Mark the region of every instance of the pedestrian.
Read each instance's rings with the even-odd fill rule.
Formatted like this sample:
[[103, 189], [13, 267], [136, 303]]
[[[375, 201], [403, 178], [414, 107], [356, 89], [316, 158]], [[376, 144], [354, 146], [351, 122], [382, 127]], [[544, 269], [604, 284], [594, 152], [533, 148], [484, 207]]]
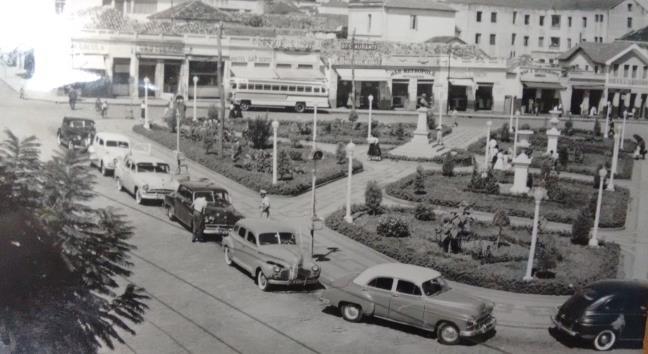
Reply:
[[429, 108], [429, 100], [428, 102], [426, 93], [422, 93], [418, 101], [417, 108]]
[[204, 212], [207, 205], [208, 204], [206, 198], [203, 196], [199, 196], [194, 200], [192, 204], [193, 216], [193, 235], [192, 242], [203, 242], [203, 232]]
[[261, 198], [261, 203], [260, 207], [261, 211], [261, 216], [267, 218], [271, 217], [270, 216], [270, 202], [266, 191], [262, 189], [260, 192]]
[[104, 100], [101, 104], [101, 114], [102, 118], [106, 118], [107, 114], [108, 107], [108, 103], [107, 100]]
[[589, 114], [590, 118], [594, 119], [597, 115], [597, 110], [596, 106], [592, 105], [590, 109], [590, 110]]
[[563, 115], [563, 108], [562, 103], [559, 103], [558, 108], [557, 108], [559, 112], [559, 117], [562, 117]]
[[144, 100], [142, 100], [140, 107], [140, 115], [141, 119], [145, 119], [146, 113], [146, 108], [147, 108]]
[[71, 86], [69, 86], [69, 94], [68, 92], [69, 100], [70, 109], [75, 110], [75, 106], [77, 99], [77, 92], [75, 88]]
[[19, 98], [21, 99], [25, 99], [25, 91], [24, 87], [21, 87], [19, 91]]

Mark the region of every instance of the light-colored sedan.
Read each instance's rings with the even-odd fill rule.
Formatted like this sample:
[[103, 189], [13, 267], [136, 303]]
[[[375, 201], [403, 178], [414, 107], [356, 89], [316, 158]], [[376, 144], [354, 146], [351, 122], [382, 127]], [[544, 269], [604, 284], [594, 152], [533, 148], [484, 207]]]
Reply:
[[178, 183], [171, 172], [169, 164], [162, 160], [149, 155], [145, 153], [131, 152], [118, 160], [115, 170], [115, 177], [117, 189], [119, 191], [125, 190], [135, 196], [137, 204], [141, 204], [146, 200], [154, 200], [163, 201], [166, 196], [174, 191], [177, 187]]
[[89, 157], [91, 165], [95, 165], [100, 169], [101, 173], [105, 176], [114, 171], [117, 160], [121, 158], [130, 151], [130, 140], [125, 136], [121, 134], [105, 132], [101, 132], [96, 134], [91, 144], [88, 148]]
[[422, 267], [398, 263], [388, 263], [371, 267], [360, 273], [346, 276], [336, 280], [323, 292], [321, 299], [325, 305], [339, 308], [344, 319], [353, 322], [360, 322], [364, 316], [372, 316], [395, 322], [412, 326], [436, 333], [438, 340], [445, 344], [456, 344], [463, 338], [472, 337], [495, 330], [496, 321], [492, 313], [495, 304], [486, 302], [449, 286], [438, 271]]

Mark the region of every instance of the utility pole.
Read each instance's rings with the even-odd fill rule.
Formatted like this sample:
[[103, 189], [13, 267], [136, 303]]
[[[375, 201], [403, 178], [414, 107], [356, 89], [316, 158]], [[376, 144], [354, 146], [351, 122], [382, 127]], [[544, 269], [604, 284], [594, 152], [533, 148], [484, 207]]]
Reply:
[[220, 123], [218, 132], [219, 136], [218, 153], [221, 158], [224, 157], [224, 135], [225, 113], [225, 96], [223, 80], [222, 65], [222, 44], [223, 24], [222, 20], [219, 25], [218, 37], [217, 38], [218, 52], [217, 75], [217, 79], [219, 84], [220, 104]]
[[355, 74], [355, 65], [354, 61], [355, 57], [355, 41], [356, 29], [354, 28], [352, 33], [351, 46], [351, 65], [352, 87], [352, 111], [355, 112], [356, 108], [356, 95]]
[[[446, 108], [446, 114], [449, 114], [449, 103], [450, 83], [450, 79], [451, 73], [450, 75], [451, 67], [451, 66], [452, 45], [448, 43], [448, 52], [447, 79], [447, 87]], [[441, 105], [441, 102], [439, 102], [439, 105]]]

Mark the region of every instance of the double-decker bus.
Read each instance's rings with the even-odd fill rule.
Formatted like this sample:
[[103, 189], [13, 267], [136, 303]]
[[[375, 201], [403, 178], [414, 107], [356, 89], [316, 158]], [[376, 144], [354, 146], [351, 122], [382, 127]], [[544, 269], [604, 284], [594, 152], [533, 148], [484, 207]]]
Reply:
[[245, 111], [250, 109], [250, 107], [279, 107], [292, 108], [297, 112], [301, 113], [305, 111], [307, 107], [311, 107], [315, 106], [325, 108], [329, 107], [328, 93], [327, 88], [325, 83], [301, 81], [294, 81], [271, 79], [246, 79], [234, 78], [230, 80], [230, 87], [232, 94], [232, 100], [239, 103], [241, 110]]

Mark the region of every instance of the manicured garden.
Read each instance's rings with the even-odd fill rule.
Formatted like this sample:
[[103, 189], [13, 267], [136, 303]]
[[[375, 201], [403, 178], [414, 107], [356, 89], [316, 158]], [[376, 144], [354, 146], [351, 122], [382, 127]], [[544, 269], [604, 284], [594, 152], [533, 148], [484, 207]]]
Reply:
[[573, 293], [573, 287], [582, 286], [596, 280], [617, 277], [620, 249], [618, 245], [610, 243], [596, 249], [572, 243], [567, 235], [540, 231], [533, 270], [536, 277], [533, 281], [523, 281], [529, 254], [530, 229], [508, 226], [506, 215], [503, 222], [499, 219], [491, 223], [471, 221], [469, 209], [445, 216], [435, 215], [429, 206], [420, 205], [415, 208], [377, 208], [367, 205], [355, 205], [352, 209], [354, 224], [344, 221], [345, 210], [340, 210], [330, 215], [326, 220], [326, 226], [403, 263], [413, 264], [434, 269], [441, 272], [448, 279], [471, 285], [522, 293], [557, 295], [567, 295]]
[[[312, 178], [311, 173], [313, 162], [309, 159], [311, 148], [279, 142], [278, 147], [278, 174], [279, 180], [276, 185], [272, 185], [272, 149], [270, 136], [271, 130], [269, 121], [261, 120], [255, 121], [251, 119], [251, 124], [260, 126], [252, 129], [248, 128], [238, 144], [226, 140], [224, 147], [225, 153], [223, 157], [216, 154], [216, 142], [214, 138], [209, 139], [197, 138], [186, 132], [181, 137], [180, 148], [187, 158], [198, 163], [253, 190], [266, 189], [270, 194], [291, 195], [298, 195], [311, 189]], [[321, 185], [347, 176], [348, 167], [345, 157], [324, 153], [323, 159], [317, 162], [317, 184]], [[141, 125], [133, 126], [134, 132], [144, 136], [172, 150], [176, 150], [176, 134], [165, 127], [153, 126], [151, 130], [144, 129]], [[358, 161], [354, 160], [353, 167], [354, 174], [362, 171], [363, 165]], [[232, 133], [228, 130], [229, 140], [234, 140]], [[215, 136], [215, 127], [210, 135]]]

